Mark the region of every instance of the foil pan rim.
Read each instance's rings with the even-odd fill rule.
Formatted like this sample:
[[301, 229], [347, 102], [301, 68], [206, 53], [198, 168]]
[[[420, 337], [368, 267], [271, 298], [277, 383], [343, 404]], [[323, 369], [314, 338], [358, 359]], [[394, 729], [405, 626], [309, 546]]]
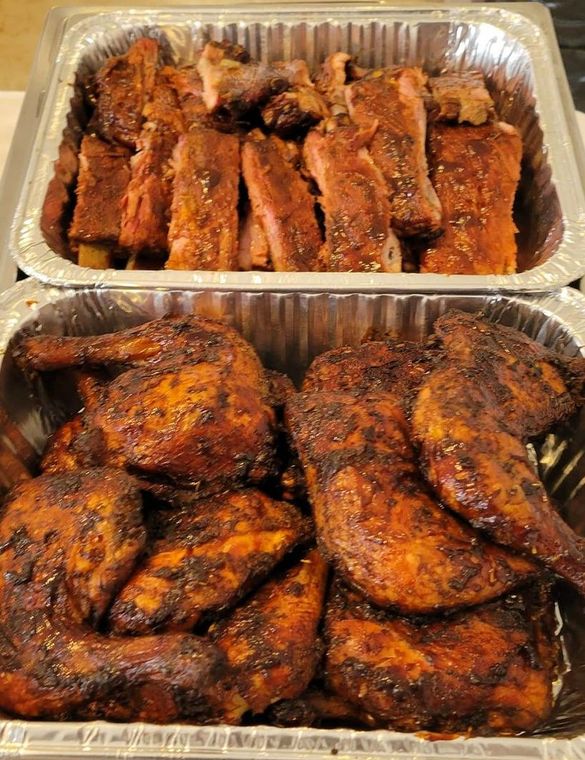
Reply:
[[[181, 8], [94, 8], [75, 22], [75, 9], [65, 16], [73, 19], [60, 40], [53, 73], [45, 96], [31, 163], [20, 191], [20, 198], [10, 231], [8, 245], [9, 253], [26, 273], [48, 283], [80, 288], [91, 286], [133, 287], [156, 286], [163, 288], [269, 290], [312, 290], [325, 289], [335, 292], [356, 290], [373, 291], [478, 291], [493, 290], [544, 291], [565, 285], [585, 274], [585, 258], [578, 255], [585, 246], [585, 195], [572, 140], [562, 138], [570, 135], [569, 120], [575, 117], [566, 110], [564, 97], [547, 81], [555, 67], [553, 61], [555, 45], [548, 28], [539, 24], [543, 9], [532, 10], [524, 3], [513, 9], [510, 3], [487, 5], [476, 4], [386, 5], [357, 4], [339, 14], [334, 3], [321, 3], [313, 5], [294, 3], [277, 6], [240, 5], [228, 8], [215, 4], [202, 4], [189, 9]], [[534, 73], [534, 93], [547, 156], [563, 213], [564, 233], [559, 246], [546, 262], [519, 274], [505, 275], [363, 274], [310, 273], [204, 272], [90, 270], [76, 265], [51, 251], [43, 241], [34, 241], [23, 248], [21, 238], [23, 229], [35, 225], [39, 235], [40, 209], [30, 216], [26, 214], [27, 187], [34, 179], [44, 140], [43, 128], [58, 97], [59, 81], [69, 80], [79, 59], [71, 60], [71, 40], [76, 40], [75, 49], [79, 50], [95, 33], [95, 19], [115, 18], [121, 23], [157, 26], [182, 18], [191, 19], [197, 12], [207, 20], [222, 18], [265, 20], [266, 24], [305, 13], [309, 19], [342, 23], [348, 20], [411, 17], [430, 20], [449, 19], [486, 23], [511, 32], [528, 53]]]

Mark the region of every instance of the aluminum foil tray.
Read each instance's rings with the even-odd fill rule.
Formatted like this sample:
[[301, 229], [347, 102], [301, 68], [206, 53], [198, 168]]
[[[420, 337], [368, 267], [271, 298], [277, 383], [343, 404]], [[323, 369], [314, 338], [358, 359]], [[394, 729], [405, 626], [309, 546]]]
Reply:
[[[568, 355], [585, 354], [585, 297], [567, 288], [554, 295], [333, 294], [271, 293], [208, 290], [175, 292], [140, 289], [114, 289], [90, 290], [48, 288], [30, 280], [12, 287], [0, 300], [0, 444], [9, 447], [24, 466], [33, 467], [49, 433], [75, 409], [67, 389], [37, 385], [31, 390], [11, 360], [10, 345], [23, 331], [56, 334], [92, 334], [119, 329], [167, 314], [198, 313], [225, 320], [236, 327], [253, 343], [267, 366], [287, 372], [298, 382], [311, 359], [327, 348], [348, 343], [357, 344], [371, 327], [413, 339], [426, 337], [436, 317], [451, 307], [485, 314], [488, 319], [517, 327], [538, 340]], [[556, 684], [557, 706], [547, 725], [532, 737], [428, 741], [421, 737], [387, 731], [370, 731], [210, 726], [156, 726], [139, 724], [0, 721], [0, 757], [201, 758], [222, 757], [277, 760], [373, 758], [440, 758], [444, 760], [473, 757], [497, 760], [583, 760], [585, 751], [585, 604], [569, 591], [558, 592], [558, 616], [568, 670]], [[580, 419], [547, 438], [537, 453], [547, 488], [563, 508], [568, 520], [585, 535], [585, 409]]]
[[[332, 2], [304, 5], [296, 3], [222, 6], [200, 5], [184, 9], [56, 9], [50, 16], [39, 49], [25, 106], [27, 121], [21, 121], [9, 168], [12, 181], [0, 206], [12, 220], [6, 227], [9, 250], [23, 270], [45, 282], [76, 287], [90, 286], [241, 289], [246, 290], [363, 291], [398, 290], [419, 292], [500, 289], [551, 291], [585, 274], [585, 201], [579, 168], [584, 164], [572, 103], [548, 11], [537, 3], [470, 4], [437, 2], [395, 5], [341, 4]], [[69, 112], [75, 73], [96, 71], [108, 56], [124, 52], [142, 34], [166, 39], [177, 59], [189, 62], [208, 39], [228, 38], [246, 46], [254, 57], [264, 60], [304, 57], [313, 68], [330, 52], [339, 49], [355, 54], [362, 65], [420, 64], [430, 71], [480, 68], [486, 75], [501, 117], [519, 127], [525, 146], [524, 165], [516, 212], [520, 230], [521, 274], [502, 276], [412, 274], [130, 271], [83, 269], [48, 248], [39, 229], [41, 209]]]

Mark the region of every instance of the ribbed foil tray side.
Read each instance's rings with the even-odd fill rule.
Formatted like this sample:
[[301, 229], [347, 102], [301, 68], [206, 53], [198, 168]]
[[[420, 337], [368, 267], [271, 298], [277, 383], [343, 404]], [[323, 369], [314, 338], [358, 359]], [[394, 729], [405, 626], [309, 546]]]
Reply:
[[[585, 199], [576, 155], [571, 141], [568, 120], [575, 119], [564, 88], [558, 88], [559, 60], [553, 29], [543, 7], [524, 4], [395, 6], [344, 5], [342, 14], [335, 2], [314, 5], [246, 6], [231, 8], [200, 6], [188, 10], [107, 10], [77, 19], [74, 11], [59, 46], [46, 90], [29, 167], [21, 187], [10, 189], [20, 195], [10, 234], [9, 249], [22, 269], [46, 282], [77, 287], [92, 285], [122, 287], [210, 288], [257, 290], [352, 291], [400, 290], [417, 292], [491, 289], [552, 290], [585, 274]], [[42, 206], [69, 108], [76, 71], [95, 71], [109, 55], [124, 52], [136, 37], [146, 34], [165, 38], [178, 59], [188, 62], [207, 39], [231, 38], [246, 46], [254, 56], [265, 60], [301, 56], [315, 67], [327, 53], [340, 48], [356, 55], [362, 65], [421, 64], [432, 70], [480, 68], [487, 74], [502, 117], [517, 126], [524, 138], [525, 158], [518, 213], [522, 226], [522, 268], [533, 267], [513, 276], [484, 276], [417, 274], [128, 271], [83, 269], [51, 251], [42, 238], [39, 225]], [[36, 71], [32, 84], [40, 89], [42, 75]]]
[[[47, 288], [29, 279], [11, 289], [0, 300], [0, 411], [6, 411], [12, 425], [0, 426], [2, 441], [10, 445], [16, 429], [39, 453], [53, 428], [75, 409], [65, 387], [38, 385], [32, 390], [17, 371], [11, 359], [10, 346], [22, 333], [93, 334], [124, 328], [166, 314], [198, 313], [220, 318], [234, 325], [253, 343], [268, 366], [289, 372], [298, 381], [312, 357], [331, 346], [359, 342], [372, 327], [406, 338], [422, 338], [428, 334], [436, 317], [452, 307], [485, 314], [486, 318], [511, 325], [567, 355], [585, 354], [585, 297], [567, 288], [554, 295], [358, 294], [259, 293], [236, 291], [163, 291], [132, 289], [91, 290]], [[75, 723], [0, 721], [0, 757], [190, 758], [270, 758], [274, 760], [298, 760], [302, 758], [386, 758], [390, 757], [455, 759], [477, 757], [499, 760], [583, 760], [585, 753], [585, 604], [571, 593], [564, 593], [560, 603], [564, 619], [564, 643], [570, 669], [555, 689], [560, 693], [553, 716], [536, 737], [429, 741], [417, 736], [387, 731], [284, 729], [263, 726], [245, 727], [152, 726], [143, 724]], [[580, 419], [547, 438], [539, 453], [541, 471], [550, 492], [564, 508], [568, 520], [585, 535], [585, 410]]]

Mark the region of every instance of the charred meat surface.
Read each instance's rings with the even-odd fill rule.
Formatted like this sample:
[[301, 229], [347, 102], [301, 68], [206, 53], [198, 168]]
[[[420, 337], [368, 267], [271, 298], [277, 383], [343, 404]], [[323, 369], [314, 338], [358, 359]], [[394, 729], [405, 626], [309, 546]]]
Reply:
[[287, 552], [310, 534], [309, 522], [290, 504], [275, 501], [253, 488], [240, 491], [224, 493], [205, 499], [195, 500], [178, 510], [160, 511], [156, 519], [156, 537], [146, 558], [131, 576], [117, 598], [109, 614], [109, 620], [113, 631], [120, 634], [141, 634], [159, 631], [191, 630], [204, 613], [216, 613], [232, 606], [266, 577]]
[[326, 631], [327, 644], [326, 678], [329, 688], [341, 697], [396, 730], [512, 734], [533, 729], [549, 715], [552, 705], [552, 681], [554, 674], [552, 647], [551, 602], [546, 598], [540, 599], [537, 591], [509, 597], [445, 618], [407, 619], [392, 616], [377, 610], [357, 595], [336, 584], [327, 608]]
[[476, 604], [497, 597], [535, 574], [536, 568], [532, 563], [490, 543], [440, 507], [419, 473], [416, 458], [409, 440], [408, 423], [400, 405], [391, 394], [364, 394], [360, 398], [346, 394], [331, 392], [298, 395], [287, 403], [287, 420], [306, 478], [319, 541], [324, 554], [345, 580], [380, 607], [393, 607], [407, 614], [418, 614]]
[[139, 493], [130, 478], [123, 473], [106, 468], [63, 475], [45, 475], [18, 486], [8, 498], [0, 518], [0, 628], [2, 635], [0, 650], [0, 707], [25, 718], [143, 720], [166, 723], [177, 719], [210, 720], [212, 693], [222, 665], [222, 657], [209, 643], [190, 635], [149, 636], [138, 639], [109, 638], [94, 632], [87, 624], [99, 622], [118, 587], [125, 582], [145, 541]]
[[266, 127], [282, 138], [293, 137], [303, 133], [318, 122], [329, 117], [330, 113], [325, 100], [314, 87], [304, 86], [280, 94], [271, 98], [262, 110], [262, 118]]
[[356, 347], [344, 346], [326, 351], [315, 358], [306, 372], [302, 386], [304, 391], [338, 391], [350, 393], [385, 391], [391, 393], [398, 399], [407, 397], [413, 389], [418, 387], [437, 361], [437, 352], [429, 347], [415, 342], [386, 340], [384, 341], [368, 341]]
[[105, 140], [123, 145], [134, 149], [141, 132], [144, 107], [150, 98], [155, 85], [156, 74], [160, 55], [159, 45], [155, 39], [141, 38], [134, 43], [126, 54], [110, 58], [96, 75], [97, 102], [96, 107], [95, 120], [99, 133]]
[[238, 205], [238, 188], [240, 161], [238, 137], [205, 128], [195, 128], [180, 137], [173, 154], [174, 181], [169, 234], [169, 258], [165, 265], [167, 269], [208, 270], [234, 270], [237, 264]]
[[146, 104], [143, 112], [145, 121], [136, 144], [137, 152], [131, 159], [131, 178], [123, 203], [123, 214], [119, 242], [121, 247], [133, 252], [152, 252], [162, 254], [166, 251], [172, 192], [172, 173], [170, 162], [174, 148], [180, 135], [185, 131], [185, 123], [176, 93], [164, 71], [158, 73], [151, 100]]
[[225, 655], [228, 664], [224, 690], [223, 719], [229, 723], [238, 723], [245, 712], [262, 713], [270, 705], [282, 699], [295, 698], [305, 691], [314, 674], [321, 652], [318, 636], [318, 627], [322, 616], [327, 574], [327, 565], [316, 550], [311, 550], [299, 561], [270, 580], [228, 617], [211, 630], [211, 639]]
[[514, 200], [519, 179], [522, 154], [522, 142], [516, 128], [499, 121], [478, 127], [437, 123], [431, 126], [429, 137], [429, 160], [432, 180], [443, 208], [443, 235], [429, 244], [421, 254], [421, 272], [452, 274], [512, 274], [516, 272], [517, 248], [515, 238], [516, 228], [512, 214]]
[[314, 271], [319, 269], [318, 256], [322, 241], [314, 210], [315, 204], [307, 185], [297, 170], [286, 158], [286, 147], [277, 136], [265, 137], [258, 130], [245, 141], [242, 148], [242, 169], [255, 218], [260, 222], [270, 249], [270, 256], [275, 271]]
[[103, 243], [117, 248], [122, 219], [122, 204], [130, 179], [130, 154], [126, 148], [109, 144], [94, 136], [85, 136], [82, 141], [79, 162], [80, 167], [76, 195], [77, 200], [69, 233], [70, 242], [75, 245], [82, 243]]
[[203, 50], [197, 64], [197, 68], [203, 83], [203, 98], [208, 111], [213, 113], [223, 108], [236, 116], [242, 116], [254, 108], [263, 104], [271, 97], [299, 84], [311, 86], [306, 62], [299, 60], [294, 60], [288, 63], [265, 64], [254, 61], [243, 62], [231, 57], [232, 51], [209, 42]]
[[431, 94], [430, 111], [429, 117], [435, 121], [453, 121], [479, 126], [493, 117], [494, 113], [494, 103], [485, 85], [483, 74], [478, 71], [467, 71], [469, 72], [445, 73], [438, 77], [431, 77], [428, 83]]
[[375, 165], [366, 147], [370, 135], [360, 132], [354, 126], [339, 126], [332, 124], [333, 128], [315, 129], [308, 134], [304, 147], [304, 159], [307, 167], [319, 187], [321, 196], [320, 201], [325, 216], [326, 242], [321, 252], [322, 265], [325, 270], [344, 272], [399, 272], [401, 267], [400, 244], [391, 229], [391, 213], [384, 180], [379, 170]]
[[441, 205], [429, 178], [425, 149], [426, 133], [426, 114], [424, 100], [426, 77], [420, 69], [414, 67], [378, 71], [348, 86], [346, 90], [346, 96], [351, 118], [361, 129], [366, 130], [377, 127], [368, 148], [374, 162], [383, 175], [389, 194], [393, 227], [402, 236], [422, 235], [433, 236], [441, 229]]
[[93, 438], [92, 432], [87, 429], [86, 421], [82, 413], [78, 413], [72, 420], [66, 422], [56, 430], [47, 443], [41, 462], [40, 468], [42, 472], [56, 474], [81, 469], [92, 468], [98, 464], [96, 452], [96, 442]]

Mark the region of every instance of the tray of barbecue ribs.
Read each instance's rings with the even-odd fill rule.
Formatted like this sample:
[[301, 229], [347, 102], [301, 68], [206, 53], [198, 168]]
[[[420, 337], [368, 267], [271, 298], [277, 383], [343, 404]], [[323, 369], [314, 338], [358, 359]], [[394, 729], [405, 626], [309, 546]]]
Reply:
[[28, 97], [40, 102], [29, 128], [37, 133], [30, 154], [13, 157], [22, 167], [7, 203], [17, 202], [8, 246], [22, 270], [44, 281], [59, 285], [277, 290], [550, 290], [576, 279], [585, 272], [585, 201], [579, 168], [583, 163], [572, 106], [548, 12], [536, 4], [343, 7], [287, 5], [276, 8], [206, 6], [174, 10], [58, 11], [61, 23], [49, 23]]
[[0, 515], [0, 744], [37, 756], [120, 756], [131, 747], [132, 757], [297, 757], [477, 756], [564, 759], [581, 757], [585, 718], [585, 541], [582, 537], [585, 496], [585, 314], [583, 296], [566, 288], [553, 295], [305, 294], [207, 290], [176, 293], [150, 289], [48, 289], [29, 279], [0, 300], [0, 391], [3, 506]]

